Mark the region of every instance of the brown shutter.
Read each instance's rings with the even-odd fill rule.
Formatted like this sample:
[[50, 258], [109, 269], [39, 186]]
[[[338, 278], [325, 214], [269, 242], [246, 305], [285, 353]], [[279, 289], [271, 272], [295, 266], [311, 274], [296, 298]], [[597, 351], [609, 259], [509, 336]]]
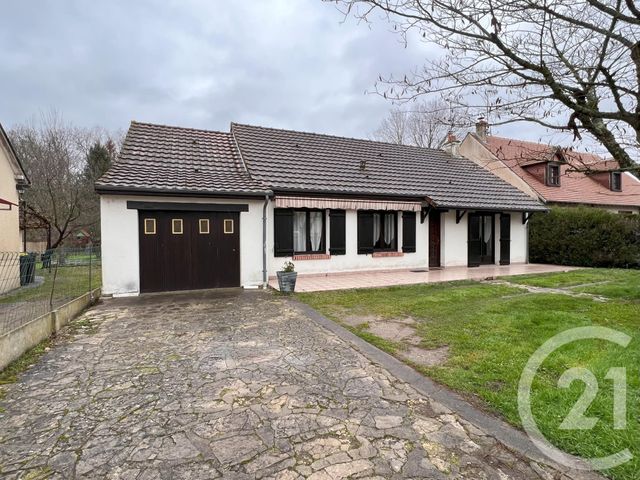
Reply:
[[331, 255], [346, 255], [346, 229], [345, 224], [346, 214], [345, 210], [330, 210], [330, 238], [329, 251]]
[[369, 211], [358, 211], [358, 230], [357, 234], [358, 242], [358, 254], [368, 254], [373, 253], [374, 248], [373, 245], [373, 213]]
[[405, 211], [402, 216], [403, 232], [402, 251], [406, 253], [414, 253], [416, 250], [416, 216], [415, 212], [411, 212]]
[[481, 262], [481, 245], [482, 239], [480, 231], [482, 227], [481, 219], [482, 217], [476, 214], [468, 214], [468, 266], [471, 267], [479, 266]]
[[294, 251], [293, 244], [293, 211], [289, 209], [274, 209], [274, 256], [281, 257], [293, 256]]
[[511, 215], [507, 214], [500, 214], [500, 265], [509, 265], [510, 263], [511, 225]]

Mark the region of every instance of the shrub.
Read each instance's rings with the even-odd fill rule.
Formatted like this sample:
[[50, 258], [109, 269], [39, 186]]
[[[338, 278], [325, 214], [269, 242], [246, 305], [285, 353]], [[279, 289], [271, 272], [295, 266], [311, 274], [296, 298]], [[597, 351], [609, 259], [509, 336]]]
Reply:
[[581, 207], [577, 208], [569, 208], [553, 207], [549, 213], [535, 215], [531, 218], [529, 227], [530, 249], [530, 262], [593, 267], [638, 267], [640, 263], [640, 215], [629, 216], [612, 213], [601, 209]]

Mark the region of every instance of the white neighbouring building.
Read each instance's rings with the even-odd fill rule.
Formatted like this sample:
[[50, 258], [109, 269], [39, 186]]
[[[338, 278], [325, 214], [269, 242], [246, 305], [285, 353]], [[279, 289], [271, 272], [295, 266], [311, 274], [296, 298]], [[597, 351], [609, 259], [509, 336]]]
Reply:
[[132, 122], [118, 160], [96, 184], [101, 200], [103, 293], [121, 295], [145, 292], [263, 285], [290, 259], [300, 274], [399, 269], [423, 269], [527, 262], [527, 217], [546, 208], [539, 202], [469, 160], [444, 151], [310, 133], [234, 124], [228, 133]]

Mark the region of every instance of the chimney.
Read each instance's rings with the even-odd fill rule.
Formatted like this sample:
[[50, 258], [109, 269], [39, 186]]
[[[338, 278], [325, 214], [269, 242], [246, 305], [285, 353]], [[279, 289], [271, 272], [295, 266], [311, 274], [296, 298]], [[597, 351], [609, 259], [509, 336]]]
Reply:
[[489, 125], [488, 123], [482, 115], [478, 119], [477, 123], [475, 124], [476, 128], [476, 135], [479, 137], [481, 141], [485, 142], [487, 138]]
[[461, 142], [457, 140], [456, 136], [453, 131], [449, 131], [447, 135], [445, 143], [441, 147], [444, 151], [455, 157], [459, 157], [459, 147]]

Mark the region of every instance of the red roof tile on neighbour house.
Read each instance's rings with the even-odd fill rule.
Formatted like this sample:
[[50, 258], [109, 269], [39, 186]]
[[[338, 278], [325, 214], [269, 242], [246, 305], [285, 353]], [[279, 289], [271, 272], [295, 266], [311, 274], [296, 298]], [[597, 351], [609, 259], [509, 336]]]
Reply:
[[543, 178], [535, 174], [535, 164], [555, 159], [558, 160], [558, 151], [549, 145], [505, 138], [489, 136], [484, 144], [493, 154], [519, 176], [547, 202], [600, 205], [605, 206], [640, 206], [640, 180], [628, 173], [621, 176], [622, 191], [612, 191], [608, 186], [608, 180], [603, 183], [601, 172], [616, 170], [619, 166], [615, 160], [606, 160], [595, 154], [560, 149], [559, 154], [566, 163], [560, 164], [561, 178], [559, 187], [546, 185]]

